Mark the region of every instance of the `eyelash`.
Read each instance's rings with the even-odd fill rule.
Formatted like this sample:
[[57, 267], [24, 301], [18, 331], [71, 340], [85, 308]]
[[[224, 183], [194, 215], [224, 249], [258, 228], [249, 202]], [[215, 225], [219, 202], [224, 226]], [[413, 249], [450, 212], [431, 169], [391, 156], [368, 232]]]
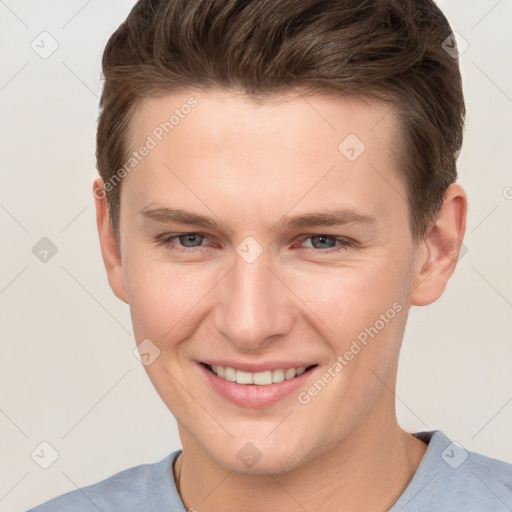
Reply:
[[[209, 237], [204, 234], [196, 232], [188, 232], [186, 233], [177, 233], [160, 235], [156, 239], [157, 245], [173, 250], [185, 253], [197, 252], [204, 253], [204, 246], [200, 246], [187, 248], [177, 245], [173, 240], [181, 236], [192, 235], [198, 235], [207, 238]], [[317, 254], [327, 253], [328, 254], [338, 253], [349, 249], [354, 246], [354, 242], [348, 239], [325, 234], [309, 234], [302, 239], [301, 243], [313, 237], [322, 237], [335, 239], [334, 240], [340, 244], [332, 248], [324, 249], [317, 249], [313, 247], [304, 247], [301, 249], [308, 249]]]

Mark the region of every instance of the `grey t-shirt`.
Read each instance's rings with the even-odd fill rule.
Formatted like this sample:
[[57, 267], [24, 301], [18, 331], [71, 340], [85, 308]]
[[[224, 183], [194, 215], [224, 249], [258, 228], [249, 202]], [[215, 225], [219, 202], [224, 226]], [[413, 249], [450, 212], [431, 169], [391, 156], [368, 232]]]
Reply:
[[[512, 512], [512, 464], [466, 450], [446, 437], [440, 430], [416, 433], [412, 435], [429, 444], [428, 448], [414, 476], [405, 490], [389, 512]], [[139, 465], [120, 472], [102, 481], [62, 495], [32, 509], [27, 512], [186, 512], [175, 485], [172, 470], [173, 462], [182, 451], [178, 450], [156, 463]]]

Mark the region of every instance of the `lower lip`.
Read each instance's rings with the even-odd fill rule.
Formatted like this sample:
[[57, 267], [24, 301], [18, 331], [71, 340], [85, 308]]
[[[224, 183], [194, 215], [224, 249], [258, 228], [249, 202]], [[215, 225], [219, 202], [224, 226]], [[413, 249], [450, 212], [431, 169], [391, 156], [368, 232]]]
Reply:
[[302, 386], [304, 386], [306, 380], [317, 367], [310, 368], [299, 376], [281, 382], [268, 385], [246, 385], [228, 381], [219, 377], [211, 371], [203, 364], [199, 363], [199, 367], [213, 389], [224, 398], [239, 406], [256, 409], [269, 407], [296, 391]]

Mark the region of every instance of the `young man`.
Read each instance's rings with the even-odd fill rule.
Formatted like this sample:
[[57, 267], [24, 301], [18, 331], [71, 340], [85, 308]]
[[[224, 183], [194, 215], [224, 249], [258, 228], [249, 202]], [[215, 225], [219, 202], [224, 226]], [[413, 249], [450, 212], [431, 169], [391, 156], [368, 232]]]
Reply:
[[456, 159], [462, 143], [464, 105], [458, 62], [453, 53], [454, 42], [448, 22], [431, 0], [284, 0], [141, 0], [108, 42], [102, 63], [105, 80], [97, 138], [98, 178], [94, 184], [100, 242], [109, 281], [116, 296], [130, 305], [136, 341], [148, 374], [159, 395], [176, 418], [183, 448], [158, 462], [130, 468], [96, 484], [68, 493], [36, 508], [33, 512], [252, 511], [504, 511], [512, 509], [512, 465], [465, 450], [439, 431], [407, 433], [397, 424], [394, 393], [398, 360], [409, 308], [437, 301], [454, 270], [465, 230], [467, 204], [465, 192], [456, 182]]

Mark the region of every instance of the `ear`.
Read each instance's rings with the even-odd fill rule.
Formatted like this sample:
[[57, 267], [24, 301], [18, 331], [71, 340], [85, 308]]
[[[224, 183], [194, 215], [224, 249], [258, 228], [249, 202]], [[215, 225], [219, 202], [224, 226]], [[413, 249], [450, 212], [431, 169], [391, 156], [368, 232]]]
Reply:
[[459, 184], [453, 183], [445, 192], [443, 204], [435, 219], [426, 234], [422, 243], [418, 248], [413, 288], [410, 294], [411, 305], [423, 306], [435, 302], [443, 293], [450, 277], [455, 270], [466, 228], [467, 200], [465, 191]]
[[124, 302], [128, 303], [125, 283], [124, 270], [122, 264], [121, 253], [118, 244], [117, 238], [114, 232], [109, 213], [109, 208], [103, 180], [100, 178], [96, 178], [93, 184], [93, 190], [95, 201], [97, 225], [102, 255], [108, 278], [111, 287], [115, 295]]

